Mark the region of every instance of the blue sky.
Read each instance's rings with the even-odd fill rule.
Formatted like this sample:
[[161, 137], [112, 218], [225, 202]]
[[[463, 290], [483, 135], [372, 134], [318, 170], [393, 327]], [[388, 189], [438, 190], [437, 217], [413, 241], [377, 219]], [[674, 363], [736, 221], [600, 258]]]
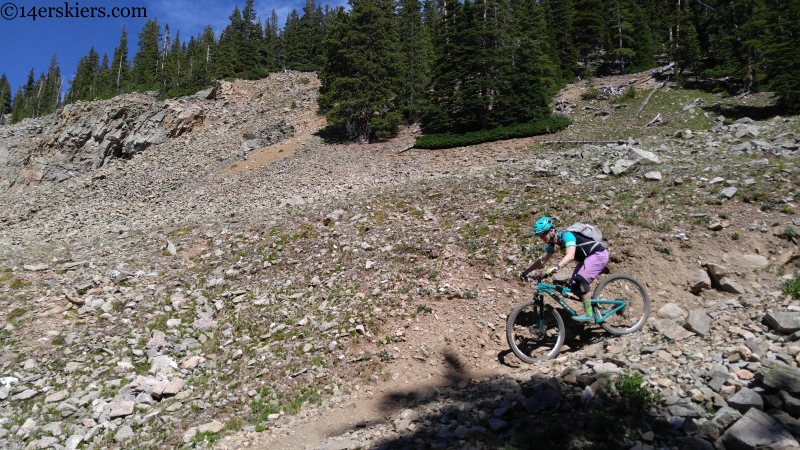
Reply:
[[[37, 78], [41, 72], [46, 71], [51, 57], [56, 53], [62, 76], [68, 79], [73, 77], [78, 59], [87, 54], [92, 45], [101, 56], [106, 52], [112, 59], [114, 48], [118, 45], [123, 25], [127, 30], [129, 58], [133, 58], [137, 48], [139, 32], [147, 19], [156, 18], [163, 29], [165, 24], [169, 24], [172, 37], [179, 29], [182, 42], [199, 34], [205, 25], [211, 25], [215, 33], [220, 33], [229, 22], [229, 17], [235, 6], [242, 10], [246, 1], [174, 0], [70, 0], [67, 4], [72, 8], [81, 7], [104, 7], [108, 13], [113, 7], [146, 7], [147, 18], [40, 18], [20, 17], [23, 9], [26, 13], [32, 7], [64, 7], [64, 0], [0, 0], [0, 75], [5, 71], [13, 90], [25, 82], [32, 67]], [[268, 19], [273, 8], [278, 13], [280, 26], [283, 27], [287, 15], [295, 8], [301, 15], [305, 0], [255, 0], [255, 8], [263, 23]], [[346, 5], [346, 0], [317, 0], [317, 4]], [[14, 14], [18, 17], [10, 20], [5, 18]]]

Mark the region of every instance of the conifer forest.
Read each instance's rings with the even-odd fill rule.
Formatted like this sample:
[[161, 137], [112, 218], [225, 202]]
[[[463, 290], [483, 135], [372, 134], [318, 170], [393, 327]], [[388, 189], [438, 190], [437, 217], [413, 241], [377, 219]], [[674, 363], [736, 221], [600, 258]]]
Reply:
[[230, 23], [221, 31], [208, 26], [197, 36], [187, 36], [152, 18], [132, 37], [124, 28], [113, 54], [99, 54], [93, 47], [78, 62], [72, 80], [64, 80], [55, 54], [45, 72], [30, 71], [25, 84], [13, 89], [4, 73], [0, 79], [0, 120], [16, 121], [46, 115], [69, 103], [109, 98], [122, 93], [155, 91], [159, 97], [177, 97], [205, 89], [222, 79], [258, 79], [278, 71], [317, 71], [322, 83], [318, 100], [319, 112], [326, 116], [329, 130], [346, 139], [365, 142], [393, 137], [402, 124], [419, 123], [425, 133], [466, 133], [531, 123], [549, 118], [551, 96], [568, 83], [580, 78], [638, 72], [674, 61], [673, 82], [690, 83], [732, 95], [761, 91], [774, 92], [782, 106], [796, 111], [800, 87], [800, 0], [350, 0], [347, 8], [323, 5], [314, 0], [307, 0], [301, 11], [292, 11], [281, 26], [275, 9], [263, 20], [254, 7], [254, 0], [246, 0], [241, 10], [237, 6], [229, 16]]

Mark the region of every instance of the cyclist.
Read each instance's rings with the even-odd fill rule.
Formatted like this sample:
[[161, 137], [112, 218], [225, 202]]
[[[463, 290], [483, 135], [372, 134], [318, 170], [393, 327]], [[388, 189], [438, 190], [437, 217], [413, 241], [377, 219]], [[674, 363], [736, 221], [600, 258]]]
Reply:
[[565, 254], [561, 261], [545, 271], [548, 276], [555, 273], [575, 259], [577, 263], [568, 286], [575, 293], [580, 297], [583, 302], [585, 314], [571, 317], [574, 320], [584, 322], [595, 321], [592, 311], [591, 301], [590, 283], [601, 273], [608, 263], [609, 255], [607, 250], [602, 244], [580, 234], [567, 231], [557, 231], [553, 220], [548, 217], [541, 217], [534, 225], [532, 232], [546, 244], [545, 252], [529, 267], [519, 274], [523, 281], [527, 281], [527, 275], [532, 271], [543, 267], [557, 250], [563, 250]]

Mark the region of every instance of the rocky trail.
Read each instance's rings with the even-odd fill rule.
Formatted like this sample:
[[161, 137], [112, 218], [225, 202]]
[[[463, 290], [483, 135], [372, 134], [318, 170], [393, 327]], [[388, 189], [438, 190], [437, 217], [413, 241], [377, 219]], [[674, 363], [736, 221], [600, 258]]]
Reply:
[[[71, 106], [56, 114], [0, 129], [0, 448], [219, 448], [308, 449], [403, 448], [800, 449], [800, 301], [784, 287], [798, 278], [797, 211], [800, 117], [746, 118], [743, 113], [770, 102], [766, 94], [737, 100], [665, 85], [638, 111], [654, 81], [646, 73], [595, 81], [596, 86], [638, 85], [635, 98], [582, 100], [585, 84], [570, 85], [558, 95], [554, 108], [572, 119], [574, 124], [560, 134], [439, 151], [407, 150], [420, 130], [410, 126], [392, 141], [363, 145], [327, 141], [319, 132], [325, 121], [316, 114], [317, 75], [285, 72], [264, 80], [227, 82], [194, 96], [160, 102], [144, 93]], [[505, 338], [505, 314], [532, 293], [515, 275], [543, 250], [527, 235], [533, 221], [545, 213], [562, 227], [580, 219], [600, 225], [611, 249], [610, 273], [630, 273], [648, 286], [651, 316], [642, 332], [616, 338], [595, 326], [568, 323], [567, 342], [556, 359], [535, 364], [523, 364], [509, 350]], [[544, 141], [603, 141], [551, 146]], [[655, 126], [645, 126], [658, 113], [664, 119]]]

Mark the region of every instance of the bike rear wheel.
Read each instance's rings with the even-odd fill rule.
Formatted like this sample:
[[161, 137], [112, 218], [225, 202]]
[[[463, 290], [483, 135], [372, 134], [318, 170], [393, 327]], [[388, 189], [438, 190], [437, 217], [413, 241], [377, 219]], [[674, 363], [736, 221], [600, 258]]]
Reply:
[[[616, 300], [623, 300], [625, 304], [624, 308], [606, 319], [600, 325], [608, 332], [617, 335], [629, 334], [640, 330], [646, 322], [650, 312], [650, 301], [644, 286], [636, 279], [628, 275], [615, 274], [606, 278], [598, 285], [593, 294], [593, 299]], [[617, 306], [613, 305], [593, 304], [595, 317], [601, 317]]]
[[523, 361], [529, 363], [546, 360], [552, 358], [558, 354], [565, 340], [565, 327], [561, 316], [554, 308], [539, 301], [533, 299], [516, 306], [508, 316], [506, 326], [506, 332], [508, 343], [512, 351]]

